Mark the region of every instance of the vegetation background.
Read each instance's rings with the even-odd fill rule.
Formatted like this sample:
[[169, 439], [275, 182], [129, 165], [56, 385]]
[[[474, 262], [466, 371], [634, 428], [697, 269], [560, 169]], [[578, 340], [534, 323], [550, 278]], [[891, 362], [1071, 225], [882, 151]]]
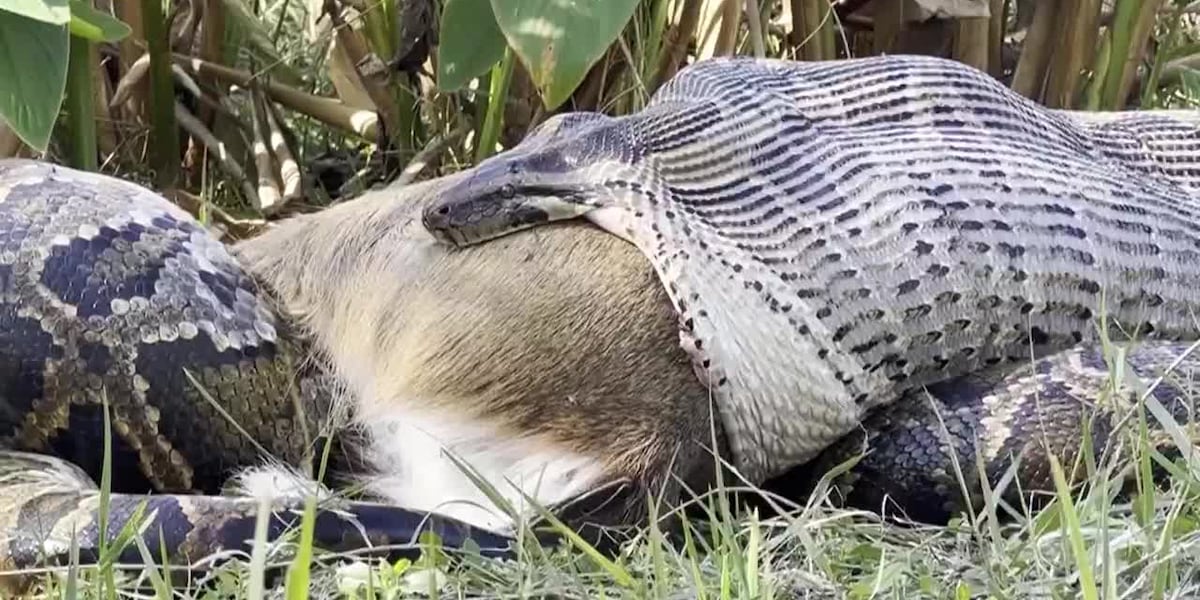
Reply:
[[1195, 106], [1200, 99], [1200, 50], [1196, 25], [1200, 3], [1181, 0], [343, 0], [0, 0], [0, 156], [40, 154], [76, 167], [113, 173], [151, 185], [230, 236], [250, 235], [276, 217], [351, 197], [369, 187], [429, 177], [467, 166], [519, 140], [534, 125], [557, 111], [590, 110], [619, 114], [637, 110], [662, 82], [691, 60], [734, 54], [820, 60], [888, 53], [918, 53], [950, 57], [986, 70], [1020, 93], [1056, 108], [1101, 110]]
[[[891, 53], [939, 54], [983, 69], [1025, 96], [1057, 109], [1100, 110], [1200, 107], [1200, 0], [0, 0], [0, 156], [35, 156], [144, 183], [185, 207], [227, 240], [250, 236], [285, 215], [344, 201], [373, 186], [397, 185], [463, 168], [519, 141], [530, 128], [558, 111], [591, 110], [620, 114], [638, 110], [659, 85], [692, 60], [732, 54], [823, 60]], [[414, 564], [358, 564], [337, 569], [290, 568], [289, 585], [272, 592], [302, 598], [307, 591], [366, 598], [428, 592], [449, 595], [603, 597], [703, 597], [1156, 598], [1195, 597], [1200, 587], [1200, 466], [1185, 461], [1166, 490], [1144, 487], [1130, 504], [1115, 503], [1105, 465], [1094, 465], [1100, 485], [1061, 498], [1041, 514], [997, 519], [997, 507], [942, 528], [898, 527], [826, 506], [818, 499], [781, 519], [733, 518], [719, 499], [684, 550], [669, 545], [653, 530], [614, 562], [591, 555], [535, 555], [516, 564], [473, 562], [451, 569], [436, 550]], [[131, 598], [131, 581], [149, 582], [158, 597], [262, 594], [261, 564], [236, 565], [183, 587], [143, 571], [114, 576], [111, 563], [96, 572], [72, 570], [66, 580], [50, 578], [49, 595]]]

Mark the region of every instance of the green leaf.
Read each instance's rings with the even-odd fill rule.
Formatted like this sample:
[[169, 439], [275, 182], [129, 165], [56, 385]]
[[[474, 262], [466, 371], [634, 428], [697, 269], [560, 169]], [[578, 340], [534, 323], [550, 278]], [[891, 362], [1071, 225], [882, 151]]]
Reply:
[[1182, 90], [1189, 100], [1194, 102], [1200, 98], [1200, 71], [1189, 68], [1185, 68], [1181, 73], [1180, 80]]
[[71, 17], [70, 22], [70, 32], [74, 35], [95, 42], [116, 42], [131, 34], [131, 29], [128, 25], [116, 18], [93, 7], [90, 2], [84, 2], [80, 0], [70, 0]]
[[0, 117], [26, 144], [39, 151], [45, 151], [64, 96], [68, 57], [68, 29], [65, 23], [56, 25], [33, 19], [7, 11], [0, 10]]
[[603, 55], [631, 18], [639, 0], [490, 0], [500, 29], [539, 89], [547, 109], [553, 110], [566, 101], [585, 76], [587, 72]]
[[442, 91], [453, 91], [465, 86], [470, 80], [484, 73], [502, 58], [506, 45], [506, 41], [496, 22], [490, 0], [448, 0], [443, 9], [440, 26], [440, 43], [438, 48], [437, 85]]
[[971, 592], [969, 584], [965, 582], [959, 582], [955, 590], [955, 594], [956, 600], [970, 600], [971, 596]]
[[1190, 62], [1195, 59], [1200, 57], [1200, 43], [1183, 43], [1171, 48], [1164, 49], [1163, 62], [1181, 59], [1186, 62]]
[[39, 22], [55, 25], [61, 25], [67, 23], [70, 18], [70, 10], [68, 6], [68, 0], [0, 0], [0, 12], [9, 12], [24, 16]]

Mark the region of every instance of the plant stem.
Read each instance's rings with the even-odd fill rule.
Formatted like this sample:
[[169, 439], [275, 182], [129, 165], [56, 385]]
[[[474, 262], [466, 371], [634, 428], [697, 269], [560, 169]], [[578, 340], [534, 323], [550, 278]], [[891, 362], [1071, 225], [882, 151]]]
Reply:
[[86, 39], [71, 35], [69, 39], [69, 53], [67, 77], [66, 96], [67, 119], [70, 138], [70, 165], [75, 168], [94, 172], [98, 167], [94, 96], [91, 70], [92, 44]]
[[663, 40], [668, 21], [668, 0], [653, 0], [651, 4], [650, 21], [644, 44], [642, 55], [643, 59], [642, 77], [643, 81], [651, 81], [655, 74], [660, 55], [663, 51]]
[[754, 56], [758, 58], [764, 58], [766, 54], [763, 32], [762, 19], [759, 9], [758, 0], [746, 0], [744, 9], [749, 31]]
[[[1141, 0], [1118, 0], [1114, 8], [1114, 14], [1110, 31], [1111, 42], [1109, 60], [1106, 70], [1104, 85], [1101, 92], [1101, 108], [1114, 110], [1124, 105], [1123, 88], [1127, 93], [1128, 87], [1124, 84], [1126, 69], [1136, 69], [1136, 55], [1141, 51], [1141, 45], [1134, 42], [1138, 32], [1138, 24], [1143, 8]], [[1155, 1], [1151, 3], [1156, 7], [1159, 3]]]
[[1179, 24], [1182, 20], [1184, 7], [1178, 5], [1166, 19], [1167, 29], [1163, 37], [1163, 44], [1155, 53], [1154, 59], [1149, 73], [1144, 82], [1140, 104], [1144, 108], [1156, 107], [1158, 101], [1158, 88], [1166, 53], [1162, 48], [1174, 48], [1178, 43]]
[[677, 27], [670, 31], [663, 42], [663, 48], [659, 53], [653, 77], [648, 84], [647, 93], [653, 93], [660, 85], [673, 76], [686, 54], [688, 47], [696, 33], [699, 24], [704, 1], [700, 0], [683, 0], [683, 6]]
[[500, 133], [504, 112], [504, 108], [515, 60], [515, 55], [510, 46], [506, 47], [504, 55], [500, 62], [492, 68], [490, 81], [486, 116], [480, 133], [476, 150], [476, 162], [481, 161], [491, 155]]
[[1029, 98], [1040, 101], [1043, 96], [1046, 73], [1053, 49], [1053, 43], [1060, 11], [1061, 0], [1045, 0], [1036, 6], [1012, 80], [1011, 88], [1018, 93]]
[[174, 89], [171, 70], [172, 58], [168, 45], [167, 33], [161, 0], [141, 0], [143, 23], [150, 61], [150, 87], [149, 100], [151, 119], [151, 132], [149, 158], [152, 167], [156, 174], [156, 184], [159, 189], [169, 189], [177, 182], [179, 161], [179, 146], [174, 107]]
[[376, 0], [367, 3], [367, 10], [361, 14], [364, 23], [363, 30], [371, 50], [375, 52], [379, 57], [391, 57], [394, 52], [393, 44], [394, 34], [392, 27], [394, 21], [392, 16], [397, 10], [393, 2], [386, 0]]

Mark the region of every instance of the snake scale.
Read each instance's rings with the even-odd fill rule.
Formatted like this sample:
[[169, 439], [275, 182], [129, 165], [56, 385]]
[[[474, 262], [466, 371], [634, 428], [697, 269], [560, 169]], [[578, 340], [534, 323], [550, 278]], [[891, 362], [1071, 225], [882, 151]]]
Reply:
[[[811, 121], [849, 119], [834, 138], [868, 138], [880, 126], [900, 157], [930, 133], [904, 132], [904, 118], [875, 107], [902, 105], [887, 92], [844, 96], [820, 77], [863, 79], [871, 73], [918, 97], [931, 89], [995, 91], [972, 74], [934, 62], [905, 63], [807, 64], [803, 79], [778, 64], [719, 60], [690, 67], [664, 88], [647, 112], [620, 121], [583, 113], [555, 118], [514, 151], [482, 164], [476, 177], [447, 191], [450, 205], [465, 199], [469, 225], [439, 229], [468, 242], [478, 231], [497, 232], [487, 214], [529, 225], [582, 211], [552, 198], [632, 198], [600, 194], [580, 182], [603, 181], [628, 192], [685, 193], [674, 217], [647, 210], [677, 271], [666, 287], [683, 316], [689, 350], [732, 381], [717, 390], [746, 385], [719, 343], [752, 343], [770, 359], [749, 372], [768, 381], [757, 391], [770, 394], [796, 382], [786, 373], [773, 380], [781, 355], [754, 337], [729, 336], [723, 318], [753, 323], [752, 336], [768, 334], [782, 313], [807, 322], [811, 340], [838, 338], [825, 356], [805, 356], [806, 344], [783, 349], [813, 369], [849, 364], [844, 347], [874, 330], [884, 337], [858, 354], [881, 357], [877, 370], [912, 380], [878, 387], [871, 402], [840, 402], [850, 392], [829, 386], [826, 407], [813, 403], [809, 386], [788, 388], [777, 407], [799, 409], [790, 415], [737, 404], [725, 423], [737, 443], [739, 464], [773, 470], [816, 455], [818, 470], [856, 452], [865, 435], [874, 450], [850, 474], [867, 485], [847, 485], [851, 501], [874, 506], [887, 493], [920, 518], [940, 519], [957, 509], [937, 424], [943, 422], [960, 454], [981, 446], [1002, 470], [1001, 456], [1047, 431], [1052, 445], [1071, 451], [1079, 445], [1078, 427], [1092, 404], [1074, 399], [1101, 395], [1109, 371], [1095, 347], [1064, 344], [1061, 322], [1023, 306], [1047, 300], [1028, 283], [1026, 301], [1010, 313], [1046, 318], [1037, 363], [1013, 367], [1017, 334], [1006, 334], [991, 358], [977, 331], [995, 324], [970, 311], [971, 323], [916, 344], [913, 331], [934, 332], [947, 309], [919, 303], [897, 320], [893, 307], [853, 296], [884, 287], [961, 245], [1002, 244], [953, 236], [962, 223], [947, 219], [921, 238], [917, 258], [893, 251], [890, 272], [852, 252], [859, 244], [881, 256], [918, 240], [898, 243], [861, 226], [852, 245], [843, 236], [851, 226], [817, 212], [802, 219], [765, 200], [748, 217], [734, 200], [754, 198], [755, 190], [790, 185], [786, 168], [760, 179], [739, 168], [739, 148], [759, 147], [751, 162], [777, 155], [778, 143], [802, 149], [763, 122], [753, 136], [704, 94], [752, 103], [766, 83], [813, 96]], [[216, 549], [246, 549], [257, 505], [252, 499], [215, 495], [231, 471], [260, 464], [265, 454], [305, 470], [315, 447], [311, 439], [334, 383], [307, 358], [309, 337], [291, 327], [270, 293], [188, 214], [133, 183], [31, 161], [0, 160], [0, 458], [0, 560], [6, 568], [65, 558], [73, 530], [86, 557], [99, 547], [97, 495], [105, 402], [112, 422], [114, 470], [110, 537], [144, 505], [155, 517], [144, 534], [148, 548], [167, 547], [170, 561], [191, 561]], [[1088, 130], [1051, 118], [1064, 138], [1102, 140], [1106, 169], [1129, 168], [1126, 193], [1144, 195], [1154, 214], [1169, 212], [1153, 193], [1168, 194], [1172, 210], [1187, 211], [1191, 181], [1187, 155], [1178, 164], [1137, 162], [1170, 154], [1170, 139], [1143, 156], [1129, 135], [1195, 140], [1195, 131], [1164, 120], [1127, 119]], [[317, 545], [330, 549], [409, 540], [416, 529], [432, 525], [452, 547], [469, 537], [501, 554], [505, 538], [383, 504], [356, 502], [318, 513]], [[933, 150], [897, 181], [911, 181], [916, 198], [884, 220], [878, 232], [904, 232], [920, 211], [933, 211], [971, 176], [952, 152], [939, 164]], [[725, 262], [691, 293], [688, 255], [713, 256], [691, 247], [673, 248], [688, 230], [718, 233], [717, 223], [750, 222], [737, 242], [703, 238]], [[794, 182], [796, 189], [829, 189], [887, 194], [877, 184], [853, 179], [872, 170], [827, 148], [780, 157], [819, 158], [844, 170], [835, 186], [814, 170]], [[818, 294], [785, 302], [774, 281], [741, 278], [786, 263], [777, 281], [794, 285], [855, 267], [867, 275], [844, 275]], [[1139, 379], [1148, 379], [1186, 350], [1186, 344], [1169, 342], [1133, 347], [1127, 361]], [[1175, 417], [1185, 418], [1193, 361], [1187, 359], [1176, 377], [1153, 392]], [[648, 176], [644, 159], [661, 160], [644, 137], [653, 134], [656, 146], [701, 162], [677, 170], [669, 183]], [[1053, 170], [1010, 177], [1010, 185], [1035, 186], [1051, 197], [1076, 175]], [[1161, 309], [1147, 316], [1161, 338], [1186, 339], [1193, 332]], [[841, 249], [840, 271], [810, 251], [790, 263], [777, 258], [798, 244]], [[988, 295], [960, 282], [954, 302], [1011, 301], [998, 278]], [[1051, 165], [1070, 153], [1040, 140], [1007, 140]], [[775, 243], [774, 263], [744, 259], [765, 243], [754, 227], [795, 237]], [[581, 177], [562, 166], [604, 167], [593, 158], [626, 157], [623, 180], [599, 167]], [[938, 356], [933, 345], [941, 339], [967, 341], [977, 358]], [[1162, 235], [1165, 255], [1192, 239], [1186, 218]], [[830, 428], [863, 417], [863, 429], [833, 443]], [[294, 521], [294, 506], [280, 506], [270, 535]], [[462, 207], [425, 213], [426, 224], [462, 214]], [[998, 202], [1011, 192], [988, 187], [973, 199]], [[1043, 273], [1020, 262], [1024, 279], [1045, 284]], [[845, 384], [860, 387], [874, 381], [859, 368]], [[979, 423], [992, 423], [996, 436], [974, 439]], [[483, 189], [492, 190], [516, 212], [502, 212]], [[789, 430], [784, 446], [773, 446], [772, 427]], [[931, 382], [932, 403], [924, 402], [916, 382]], [[1000, 261], [990, 268], [1014, 280], [1017, 273]], [[791, 118], [786, 101], [763, 108]], [[1067, 337], [1088, 336], [1084, 325], [1075, 322]], [[1044, 114], [1012, 98], [1030, 119]], [[750, 438], [741, 417], [763, 426]], [[887, 144], [858, 142], [886, 157]], [[699, 133], [716, 146], [687, 144]], [[1044, 480], [1044, 462], [1025, 467]], [[1031, 255], [1059, 250], [1019, 246]], [[141, 562], [135, 547], [119, 559]], [[779, 302], [756, 303], [764, 292]], [[823, 305], [838, 308], [813, 319]], [[887, 394], [913, 398], [888, 403]], [[1161, 304], [1180, 301], [1164, 292]], [[1183, 276], [1165, 269], [1160, 279]]]
[[[315, 435], [336, 390], [336, 381], [309, 358], [306, 340], [279, 313], [270, 296], [194, 218], [164, 198], [130, 182], [33, 161], [0, 160], [0, 449], [0, 569], [66, 559], [74, 532], [82, 559], [94, 558], [101, 545], [98, 519], [106, 408], [111, 428], [112, 492], [108, 542], [139, 513], [151, 517], [143, 537], [156, 558], [161, 547], [171, 562], [193, 562], [220, 550], [248, 550], [258, 507], [257, 499], [215, 495], [234, 472], [275, 460], [303, 472], [320, 450]], [[314, 539], [327, 550], [414, 543], [419, 532], [432, 527], [453, 547], [473, 536], [487, 552], [507, 549], [508, 541], [454, 522], [378, 503], [351, 502], [318, 511]], [[299, 510], [289, 499], [276, 502], [269, 532], [272, 540], [299, 519]], [[130, 544], [120, 555], [123, 562], [142, 562], [137, 546]]]
[[[1199, 337], [1194, 314], [1200, 303], [1200, 127], [1187, 120], [1139, 112], [1102, 120], [1046, 109], [1008, 89], [985, 73], [956, 61], [920, 56], [886, 56], [827, 62], [804, 62], [736, 57], [695, 62], [658, 90], [640, 112], [620, 117], [578, 112], [552, 117], [516, 147], [482, 162], [423, 212], [423, 224], [450, 247], [470, 245], [554, 221], [582, 217], [635, 245], [651, 261], [679, 314], [681, 343], [691, 354], [697, 374], [711, 386], [730, 442], [733, 462], [751, 481], [763, 481], [807, 461], [859, 426], [872, 410], [931, 389], [942, 403], [999, 422], [1017, 439], [979, 440], [992, 454], [1042, 428], [1053, 447], [1078, 445], [1058, 408], [1074, 404], [1075, 393], [1101, 390], [1100, 333], [1142, 343], [1128, 361], [1143, 377], [1162, 369]], [[903, 436], [879, 457], [881, 472], [915, 473], [934, 464]], [[911, 421], [927, 402], [907, 400], [874, 424]], [[951, 430], [952, 437], [971, 438], [975, 432]], [[1032, 397], [1050, 408], [1030, 411]]]

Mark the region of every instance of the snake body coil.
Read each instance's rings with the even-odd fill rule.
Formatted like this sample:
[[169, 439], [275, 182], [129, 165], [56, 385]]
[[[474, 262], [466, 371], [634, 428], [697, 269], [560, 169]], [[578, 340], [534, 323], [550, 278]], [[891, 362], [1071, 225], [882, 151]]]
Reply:
[[[188, 214], [149, 190], [114, 178], [27, 160], [0, 160], [0, 450], [0, 569], [65, 560], [73, 538], [85, 561], [100, 548], [99, 513], [106, 416], [110, 424], [112, 490], [108, 542], [139, 513], [150, 519], [143, 536], [155, 559], [162, 548], [171, 562], [192, 562], [220, 550], [246, 550], [253, 536], [257, 499], [213, 495], [239, 470], [273, 461], [303, 471], [320, 448], [314, 439], [337, 383], [306, 358], [305, 342], [277, 313], [268, 295], [234, 260], [225, 247]], [[377, 544], [408, 544], [400, 553], [415, 553], [417, 533], [436, 529], [452, 547], [473, 536], [489, 551], [507, 549], [509, 541], [451, 521], [382, 504], [352, 502], [319, 512], [314, 537], [323, 548], [337, 550]], [[289, 499], [271, 505], [270, 539], [299, 520], [300, 508]], [[136, 545], [129, 545], [121, 560], [142, 562]]]
[[[757, 482], [804, 462], [858, 426], [872, 409], [942, 382], [941, 393], [1014, 411], [1022, 395], [1011, 389], [981, 389], [958, 377], [990, 370], [994, 379], [1039, 358], [1097, 342], [1097, 321], [1105, 318], [1111, 335], [1163, 341], [1197, 339], [1196, 311], [1200, 306], [1200, 127], [1183, 120], [1136, 114], [1095, 124], [1076, 114], [1046, 110], [962, 63], [926, 57], [893, 56], [830, 62], [717, 59], [691, 64], [657, 92], [642, 112], [622, 117], [571, 115], [553, 118], [514, 149], [485, 161], [426, 210], [423, 221], [432, 234], [454, 245], [471, 244], [550, 221], [581, 216], [634, 243], [653, 264], [680, 314], [682, 342], [718, 401], [736, 466]], [[1054, 398], [1050, 383], [1089, 378], [1078, 361], [1055, 360], [1048, 379], [1016, 379]]]
[[[644, 113], [620, 119], [579, 113], [553, 119], [518, 147], [456, 180], [425, 215], [425, 223], [440, 236], [464, 243], [581, 213], [634, 243], [651, 259], [680, 315], [684, 343], [702, 377], [715, 388], [736, 464], [759, 482], [814, 457], [819, 471], [867, 445], [873, 449], [842, 486], [853, 503], [876, 506], [885, 493], [919, 518], [939, 521], [960, 508], [945, 449], [963, 466], [982, 453], [990, 480], [1035, 445], [1070, 456], [1082, 445], [1081, 424], [1098, 415], [1093, 434], [1103, 445], [1119, 414], [1099, 399], [1137, 397], [1198, 336], [1190, 317], [1200, 272], [1196, 188], [1200, 183], [1197, 129], [1181, 121], [1136, 115], [1097, 126], [1034, 106], [963, 66], [930, 59], [887, 58], [829, 64], [720, 60], [694, 65], [666, 85]], [[83, 548], [99, 548], [97, 492], [105, 407], [112, 423], [114, 489], [111, 537], [145, 504], [154, 519], [144, 533], [148, 548], [167, 547], [170, 560], [194, 559], [216, 549], [245, 548], [257, 505], [249, 499], [211, 496], [236, 469], [261, 464], [265, 454], [301, 468], [316, 449], [309, 438], [328, 399], [324, 373], [302, 360], [309, 351], [263, 290], [190, 216], [148, 190], [111, 178], [28, 161], [1, 161], [0, 166], [0, 497], [0, 564], [14, 567], [66, 556], [71, 532], [81, 532]], [[409, 540], [421, 529], [437, 528], [449, 546], [470, 537], [500, 553], [511, 540], [383, 504], [351, 503], [319, 513], [316, 538], [325, 549]], [[1158, 340], [1132, 347], [1123, 363], [1133, 375], [1112, 391], [1093, 326], [1102, 315]], [[1184, 357], [1173, 376], [1150, 393], [1169, 417], [1187, 421], [1196, 360]], [[1047, 484], [1046, 452], [1021, 465], [1023, 481]], [[279, 506], [275, 526], [295, 522], [295, 506]]]

